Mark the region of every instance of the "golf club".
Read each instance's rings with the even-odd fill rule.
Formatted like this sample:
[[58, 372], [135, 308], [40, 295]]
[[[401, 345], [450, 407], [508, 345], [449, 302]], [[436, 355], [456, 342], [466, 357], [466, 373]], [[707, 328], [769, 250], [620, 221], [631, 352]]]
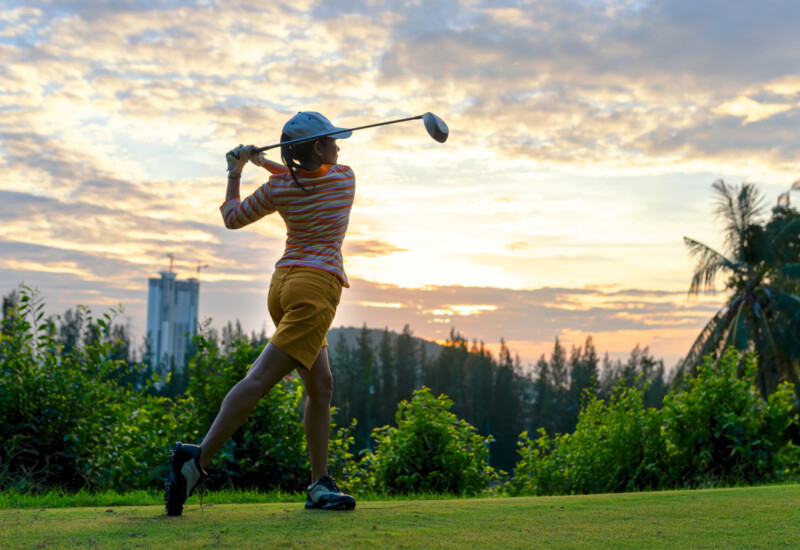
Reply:
[[447, 139], [449, 135], [449, 130], [445, 122], [441, 118], [430, 112], [420, 115], [396, 120], [373, 124], [311, 136], [283, 142], [259, 148], [255, 150], [261, 152], [284, 145], [312, 141], [323, 137], [332, 136], [349, 131], [353, 131], [409, 121], [413, 120], [422, 119], [425, 127], [430, 136], [439, 143], [444, 143]]

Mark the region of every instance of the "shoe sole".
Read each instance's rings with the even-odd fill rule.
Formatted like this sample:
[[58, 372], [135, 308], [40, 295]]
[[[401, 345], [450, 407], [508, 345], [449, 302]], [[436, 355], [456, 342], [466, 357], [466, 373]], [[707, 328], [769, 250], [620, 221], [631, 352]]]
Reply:
[[182, 475], [176, 475], [175, 468], [175, 459], [180, 443], [177, 443], [170, 449], [168, 473], [165, 482], [165, 505], [167, 516], [181, 516], [185, 498], [181, 501], [181, 495], [185, 495], [186, 491], [185, 483]]
[[312, 501], [306, 501], [305, 505], [305, 509], [312, 510], [327, 510], [342, 511], [353, 510], [356, 505], [356, 501], [347, 501], [328, 503], [321, 505], [317, 504]]

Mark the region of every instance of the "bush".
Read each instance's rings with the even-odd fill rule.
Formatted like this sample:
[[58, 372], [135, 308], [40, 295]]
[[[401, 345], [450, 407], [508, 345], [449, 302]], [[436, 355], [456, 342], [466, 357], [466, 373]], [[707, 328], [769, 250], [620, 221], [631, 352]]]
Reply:
[[[727, 351], [716, 365], [710, 356], [699, 367], [696, 376], [687, 380], [686, 390], [666, 397], [663, 412], [663, 423], [670, 457], [671, 477], [679, 486], [694, 486], [710, 483], [747, 483], [780, 480], [788, 476], [800, 474], [798, 449], [789, 438], [790, 429], [798, 424], [798, 415], [793, 402], [793, 386], [785, 382], [765, 401], [756, 387], [757, 359], [754, 353], [744, 356], [734, 350]], [[741, 364], [744, 375], [736, 376]]]
[[[0, 336], [0, 459], [0, 489], [27, 492], [59, 488], [70, 491], [161, 489], [166, 472], [168, 451], [174, 441], [196, 442], [200, 433], [210, 426], [226, 393], [244, 375], [258, 352], [243, 339], [234, 342], [227, 357], [221, 355], [215, 341], [207, 335], [197, 337], [198, 353], [190, 368], [191, 377], [188, 394], [171, 399], [155, 395], [156, 376], [146, 382], [146, 391], [135, 390], [121, 383], [132, 368], [125, 362], [112, 360], [114, 345], [91, 335], [80, 340], [91, 343], [64, 353], [55, 339], [52, 323], [42, 321], [43, 304], [36, 300], [29, 288], [23, 287], [19, 306], [8, 312]], [[286, 380], [275, 387], [212, 462], [209, 488], [230, 487], [297, 490], [308, 485], [308, 459], [303, 428], [299, 416], [302, 388], [299, 380]], [[350, 427], [337, 430], [333, 425], [330, 448], [331, 470], [337, 472], [352, 468]], [[87, 317], [86, 331], [107, 331], [112, 318], [107, 313], [95, 322], [86, 308], [81, 308]]]
[[[4, 318], [0, 347], [0, 433], [4, 445], [0, 449], [0, 490], [36, 491], [58, 486], [68, 490], [109, 488], [124, 490], [151, 485], [155, 479], [162, 479], [166, 466], [147, 463], [157, 449], [164, 449], [183, 423], [175, 416], [171, 402], [127, 389], [116, 382], [116, 376], [128, 366], [123, 362], [110, 360], [114, 347], [100, 338], [86, 338], [95, 343], [62, 355], [60, 346], [55, 340], [53, 322], [42, 322], [44, 304], [37, 300], [30, 288], [22, 287], [20, 303]], [[83, 308], [89, 320], [86, 330], [103, 331], [110, 325], [111, 316], [92, 321], [91, 312]]]
[[[245, 423], [228, 441], [213, 460], [207, 482], [208, 489], [232, 488], [268, 491], [277, 488], [293, 491], [308, 486], [310, 465], [302, 420], [303, 385], [299, 378], [290, 376], [274, 387], [258, 404]], [[230, 389], [245, 376], [262, 349], [251, 346], [246, 338], [238, 338], [226, 346], [228, 353], [223, 355], [216, 341], [208, 334], [201, 333], [195, 339], [197, 352], [190, 366], [190, 379], [187, 393], [194, 399], [196, 414], [192, 422], [203, 430], [208, 429], [218, 413], [223, 399]], [[332, 473], [343, 472], [354, 457], [349, 451], [352, 426], [340, 429], [332, 422], [329, 446], [329, 459]]]
[[484, 490], [498, 476], [488, 464], [490, 436], [485, 438], [480, 436], [474, 427], [459, 419], [449, 411], [454, 402], [442, 394], [436, 399], [428, 388], [414, 391], [411, 401], [403, 401], [399, 404], [396, 419], [397, 427], [386, 426], [374, 429], [372, 435], [378, 444], [375, 452], [367, 451], [361, 462], [361, 485], [379, 492], [396, 493], [429, 492], [463, 495], [475, 495]]
[[656, 487], [663, 482], [665, 447], [660, 431], [660, 420], [656, 409], [645, 407], [643, 401], [646, 388], [616, 386], [608, 403], [594, 395], [580, 414], [575, 432], [550, 439], [542, 428], [539, 439], [528, 440], [526, 432], [522, 434], [518, 445], [520, 458], [513, 477], [506, 485], [507, 492], [512, 495], [579, 494], [626, 491]]
[[[302, 424], [298, 420], [302, 391], [300, 381], [287, 379], [275, 386], [271, 392], [261, 400], [244, 425], [232, 436], [214, 459], [206, 482], [209, 489], [239, 488], [268, 490], [277, 487], [295, 489], [307, 485], [308, 460]], [[195, 398], [196, 415], [193, 421], [203, 431], [207, 430], [217, 415], [224, 397], [233, 386], [244, 377], [261, 350], [251, 347], [246, 338], [239, 338], [227, 346], [229, 353], [223, 356], [216, 341], [207, 334], [200, 334], [196, 337], [197, 353], [190, 366], [190, 379], [187, 393]]]
[[[209, 334], [199, 334], [186, 395], [169, 398], [154, 395], [152, 379], [147, 382], [148, 392], [125, 386], [131, 367], [114, 358], [114, 345], [109, 340], [110, 314], [92, 320], [89, 310], [81, 309], [88, 319], [80, 344], [65, 352], [56, 340], [53, 322], [43, 320], [43, 304], [24, 286], [19, 305], [4, 312], [0, 345], [0, 489], [27, 492], [58, 488], [70, 491], [160, 489], [167, 466], [167, 451], [175, 440], [194, 442], [212, 423], [226, 394], [245, 374], [260, 351], [243, 338], [227, 344], [225, 355]], [[756, 357], [729, 352], [716, 364], [709, 358], [686, 383], [684, 391], [668, 395], [661, 411], [643, 406], [644, 389], [619, 386], [607, 402], [594, 397], [583, 408], [574, 433], [551, 438], [544, 431], [532, 442], [522, 433], [515, 476], [504, 487], [510, 495], [586, 493], [787, 480], [800, 476], [800, 449], [790, 439], [800, 425], [792, 385], [783, 384], [765, 401], [755, 385]], [[378, 446], [357, 461], [351, 452], [353, 426], [332, 429], [329, 453], [330, 473], [352, 483], [348, 488], [381, 493], [436, 492], [476, 496], [500, 477], [488, 464], [490, 437], [481, 437], [475, 428], [450, 412], [453, 402], [443, 394], [436, 398], [424, 387], [398, 406], [395, 427], [384, 426], [371, 432]], [[287, 378], [263, 399], [242, 428], [236, 432], [212, 463], [209, 487], [294, 491], [307, 485], [308, 459], [301, 417], [302, 385], [298, 379]]]
[[[511, 495], [533, 494], [541, 495], [608, 492], [778, 481], [796, 478], [800, 473], [800, 449], [792, 443], [790, 435], [799, 422], [792, 384], [783, 384], [765, 402], [755, 385], [757, 363], [755, 355], [745, 357], [733, 350], [726, 353], [717, 365], [709, 356], [694, 377], [686, 380], [686, 390], [666, 396], [662, 411], [643, 406], [644, 389], [617, 387], [608, 403], [593, 397], [581, 413], [574, 433], [551, 438], [541, 429], [539, 438], [530, 441], [523, 432], [519, 445], [519, 457], [514, 476], [504, 488]], [[737, 377], [737, 371], [742, 363], [743, 377]]]

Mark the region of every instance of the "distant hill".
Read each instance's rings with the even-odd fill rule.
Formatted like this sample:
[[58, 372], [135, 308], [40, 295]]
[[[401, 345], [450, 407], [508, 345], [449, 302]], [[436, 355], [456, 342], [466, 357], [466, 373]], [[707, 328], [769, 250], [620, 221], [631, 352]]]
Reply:
[[[339, 340], [343, 338], [348, 347], [353, 348], [357, 347], [357, 340], [362, 330], [361, 327], [338, 327], [329, 329], [327, 336], [329, 347], [328, 354], [333, 358], [335, 354], [335, 349]], [[434, 358], [438, 356], [443, 346], [439, 344], [420, 338], [414, 336], [413, 339], [418, 346], [424, 346], [427, 359]], [[371, 347], [377, 352], [383, 335], [384, 329], [369, 329]], [[400, 333], [389, 331], [392, 344], [394, 344]]]

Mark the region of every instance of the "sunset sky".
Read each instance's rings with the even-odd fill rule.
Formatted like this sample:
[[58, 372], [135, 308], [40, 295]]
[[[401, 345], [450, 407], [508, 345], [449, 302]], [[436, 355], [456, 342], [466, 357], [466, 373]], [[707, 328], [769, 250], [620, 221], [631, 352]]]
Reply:
[[[226, 191], [224, 152], [239, 144], [269, 145], [278, 141], [282, 124], [299, 110], [319, 110], [340, 126], [355, 126], [432, 111], [447, 121], [452, 134], [444, 145], [430, 139], [419, 121], [359, 132], [340, 143], [339, 161], [355, 169], [358, 192], [343, 253], [352, 288], [346, 290], [333, 326], [410, 327], [419, 337], [445, 340], [451, 329], [495, 347], [502, 338], [529, 365], [559, 337], [569, 347], [592, 335], [600, 352], [624, 357], [639, 342], [671, 367], [685, 354], [702, 326], [725, 301], [724, 292], [690, 300], [687, 295], [693, 265], [682, 239], [685, 234], [722, 250], [721, 228], [714, 223], [712, 181], [758, 182], [768, 210], [800, 175], [800, 9], [795, 1], [683, 0], [406, 1], [298, 0], [292, 2], [8, 0], [0, 3], [0, 290], [6, 295], [22, 282], [39, 289], [53, 314], [82, 303], [101, 310], [121, 303], [137, 342], [145, 335], [147, 279], [170, 267], [166, 253], [175, 254], [178, 278], [194, 277], [198, 262], [210, 266], [201, 272], [200, 314], [218, 326], [237, 317], [248, 331], [265, 327], [267, 282], [283, 250], [284, 225], [277, 215], [240, 231], [225, 230], [218, 208]], [[268, 173], [249, 164], [242, 179], [242, 194], [254, 191]]]

